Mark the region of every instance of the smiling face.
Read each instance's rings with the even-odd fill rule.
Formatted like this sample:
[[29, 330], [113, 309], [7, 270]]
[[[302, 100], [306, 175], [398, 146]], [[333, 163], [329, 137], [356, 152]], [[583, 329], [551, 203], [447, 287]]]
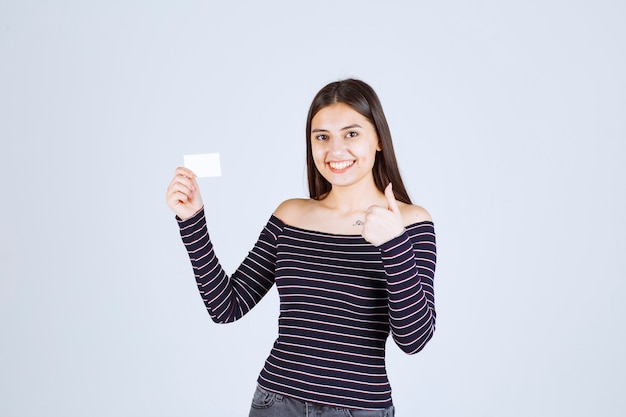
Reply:
[[318, 171], [332, 186], [347, 186], [359, 183], [367, 182], [374, 184], [372, 171], [377, 151], [381, 150], [379, 141], [374, 125], [365, 117], [344, 103], [336, 103], [319, 110], [311, 120], [311, 148], [313, 160]]

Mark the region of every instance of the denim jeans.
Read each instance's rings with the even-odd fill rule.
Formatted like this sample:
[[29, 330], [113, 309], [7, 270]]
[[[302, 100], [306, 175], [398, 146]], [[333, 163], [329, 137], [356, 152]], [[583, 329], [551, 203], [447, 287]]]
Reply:
[[392, 406], [386, 409], [374, 410], [363, 410], [349, 409], [333, 406], [327, 406], [305, 402], [268, 391], [258, 386], [253, 397], [250, 413], [249, 417], [394, 417], [394, 407]]

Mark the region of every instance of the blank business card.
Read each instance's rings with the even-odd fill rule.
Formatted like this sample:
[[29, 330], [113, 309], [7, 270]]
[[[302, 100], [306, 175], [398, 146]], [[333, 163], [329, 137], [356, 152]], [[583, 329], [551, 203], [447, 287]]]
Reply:
[[184, 155], [184, 166], [194, 172], [197, 177], [214, 177], [221, 176], [221, 170], [220, 157], [219, 153], [208, 153], [206, 154], [202, 154]]

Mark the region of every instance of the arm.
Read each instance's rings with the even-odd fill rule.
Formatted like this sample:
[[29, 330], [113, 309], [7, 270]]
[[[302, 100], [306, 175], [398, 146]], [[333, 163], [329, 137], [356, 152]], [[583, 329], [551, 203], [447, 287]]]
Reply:
[[166, 202], [176, 215], [179, 222], [180, 233], [189, 255], [201, 296], [212, 319], [216, 322], [223, 323], [235, 321], [248, 312], [267, 292], [274, 282], [276, 237], [282, 230], [282, 224], [273, 216], [261, 234], [255, 246], [235, 273], [229, 278], [222, 268], [215, 254], [207, 229], [202, 200], [195, 174], [187, 168], [178, 167], [166, 193]]
[[203, 209], [187, 220], [179, 220], [180, 233], [190, 258], [200, 293], [207, 309], [213, 321], [217, 323], [228, 323], [239, 319], [257, 304], [273, 285], [276, 255], [276, 238], [282, 229], [282, 225], [273, 218], [267, 223], [254, 247], [237, 270], [229, 278], [216, 257], [207, 229]]
[[412, 226], [403, 234], [379, 246], [383, 264], [387, 277], [387, 285], [389, 301], [389, 317], [392, 336], [397, 345], [406, 353], [411, 354], [419, 352], [433, 336], [436, 317], [433, 286], [436, 261], [436, 243], [433, 222], [427, 221], [418, 223]]

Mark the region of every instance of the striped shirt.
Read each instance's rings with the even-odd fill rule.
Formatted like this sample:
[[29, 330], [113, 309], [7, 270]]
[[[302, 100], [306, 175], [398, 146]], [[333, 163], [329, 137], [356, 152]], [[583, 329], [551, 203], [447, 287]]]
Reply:
[[203, 209], [192, 218], [179, 222], [181, 236], [189, 255], [201, 296], [212, 319], [219, 323], [228, 323], [240, 318], [256, 305], [275, 283], [280, 297], [279, 333], [257, 381], [265, 389], [305, 401], [328, 405], [359, 409], [377, 409], [392, 406], [391, 391], [385, 368], [385, 342], [390, 332], [397, 345], [408, 354], [419, 352], [434, 334], [435, 316], [433, 282], [436, 260], [434, 224], [428, 220], [407, 226], [403, 234], [377, 247], [369, 243], [361, 235], [343, 235], [307, 230], [287, 225], [272, 214], [255, 245], [238, 269], [229, 277], [222, 268], [215, 254], [207, 229]]

